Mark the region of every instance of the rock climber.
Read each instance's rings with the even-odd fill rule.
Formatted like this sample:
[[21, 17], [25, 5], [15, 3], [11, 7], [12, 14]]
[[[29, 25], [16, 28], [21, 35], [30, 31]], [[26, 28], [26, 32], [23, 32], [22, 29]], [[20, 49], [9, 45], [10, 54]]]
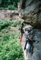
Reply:
[[32, 46], [33, 42], [32, 44], [33, 40], [30, 35], [31, 30], [30, 26], [29, 28], [26, 28], [25, 31], [24, 36], [25, 34], [25, 42], [24, 51], [26, 48], [26, 46], [28, 42], [30, 46], [29, 47], [28, 52], [31, 52], [31, 48], [33, 45]]

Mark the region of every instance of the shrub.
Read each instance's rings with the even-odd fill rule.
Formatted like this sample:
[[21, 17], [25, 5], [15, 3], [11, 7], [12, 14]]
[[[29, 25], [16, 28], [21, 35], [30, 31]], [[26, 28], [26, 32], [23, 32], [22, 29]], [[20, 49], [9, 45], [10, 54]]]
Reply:
[[[8, 33], [5, 34], [3, 35], [2, 40], [2, 44], [0, 46], [0, 60], [24, 60], [23, 52], [19, 39], [19, 30], [16, 34], [16, 36], [14, 33], [6, 34]], [[20, 21], [18, 22], [10, 22], [9, 24], [9, 21], [0, 21], [0, 27], [6, 26], [3, 28], [7, 27], [7, 29], [9, 28], [5, 25], [9, 25], [7, 26], [14, 24], [15, 23], [14, 27], [15, 26], [20, 25]], [[4, 32], [5, 33], [5, 30], [3, 30]], [[2, 30], [1, 31], [3, 34]]]
[[6, 35], [6, 33], [3, 37], [3, 41], [5, 41], [9, 40], [9, 35]]
[[[5, 36], [3, 37], [4, 39], [3, 39], [3, 42], [4, 42], [4, 40], [7, 42], [6, 44], [0, 45], [0, 60], [24, 60], [23, 51], [22, 51], [22, 47], [21, 47], [20, 41], [19, 41], [18, 36], [19, 36], [19, 32], [15, 36], [12, 34], [8, 37], [8, 35]], [[14, 36], [14, 38], [12, 38]], [[8, 42], [6, 40], [8, 40]], [[5, 39], [7, 39], [5, 40]]]
[[14, 5], [9, 5], [8, 8], [10, 10], [16, 10], [16, 6], [15, 8]]
[[0, 30], [4, 28], [9, 26], [11, 23], [10, 21], [2, 20], [0, 20]]
[[21, 24], [21, 21], [17, 21], [19, 22], [13, 22], [12, 25], [13, 26], [15, 27]]
[[15, 10], [18, 6], [18, 2], [21, 0], [0, 0], [0, 9], [6, 9], [7, 8], [12, 10], [13, 8]]

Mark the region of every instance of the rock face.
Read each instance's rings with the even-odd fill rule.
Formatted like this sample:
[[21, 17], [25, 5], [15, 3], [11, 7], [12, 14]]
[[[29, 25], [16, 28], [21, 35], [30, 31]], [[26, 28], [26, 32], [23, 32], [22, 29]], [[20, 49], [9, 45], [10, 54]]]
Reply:
[[34, 60], [41, 60], [41, 29], [34, 29], [34, 35], [33, 39], [37, 40], [36, 41], [35, 43], [34, 41], [33, 47], [34, 45], [33, 53], [32, 57], [29, 59]]
[[[33, 54], [30, 53], [30, 54], [27, 52], [27, 59], [29, 59], [29, 60], [41, 60], [41, 29], [37, 29], [37, 28], [35, 28], [32, 30], [32, 32], [31, 32], [32, 34], [31, 35], [33, 36], [33, 40], [35, 40], [35, 42], [33, 43], [34, 48], [33, 48]], [[25, 28], [33, 27], [30, 25], [25, 26]], [[26, 51], [27, 51], [27, 48]], [[33, 33], [32, 32], [33, 32]], [[26, 59], [26, 58], [25, 59]]]
[[[32, 57], [29, 56], [29, 60], [41, 60], [41, 0], [21, 0], [18, 6], [19, 16], [20, 18], [24, 19], [25, 22], [29, 24], [34, 26], [34, 28], [35, 26], [34, 31], [33, 35], [34, 33], [33, 38], [34, 39], [37, 41], [34, 43], [34, 49]], [[38, 28], [39, 28], [39, 29], [38, 30]]]
[[41, 27], [40, 24], [41, 26], [41, 0], [21, 0], [18, 6], [19, 14], [19, 16], [25, 20], [25, 22], [26, 22], [34, 26], [36, 26]]

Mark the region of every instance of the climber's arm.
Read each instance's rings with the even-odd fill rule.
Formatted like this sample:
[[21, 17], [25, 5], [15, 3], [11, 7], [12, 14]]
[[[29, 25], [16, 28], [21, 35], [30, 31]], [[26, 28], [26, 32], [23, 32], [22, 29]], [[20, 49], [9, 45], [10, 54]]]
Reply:
[[28, 38], [29, 40], [33, 42], [33, 39], [32, 38]]

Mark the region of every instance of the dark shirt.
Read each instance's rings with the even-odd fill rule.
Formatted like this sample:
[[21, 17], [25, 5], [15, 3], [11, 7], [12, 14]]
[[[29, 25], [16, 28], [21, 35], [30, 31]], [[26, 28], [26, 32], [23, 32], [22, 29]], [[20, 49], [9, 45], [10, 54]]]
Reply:
[[23, 27], [21, 23], [21, 26], [19, 28], [20, 32], [23, 33], [24, 33]]

